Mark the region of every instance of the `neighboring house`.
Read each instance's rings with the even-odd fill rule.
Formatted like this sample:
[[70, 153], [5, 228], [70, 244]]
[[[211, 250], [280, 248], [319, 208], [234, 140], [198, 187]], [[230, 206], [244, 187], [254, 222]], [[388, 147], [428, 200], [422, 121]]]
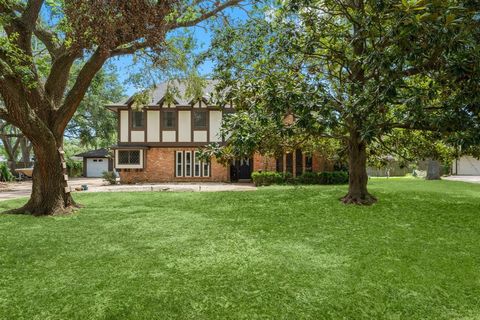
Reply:
[[113, 160], [109, 153], [107, 149], [102, 148], [75, 155], [75, 157], [79, 157], [83, 158], [83, 176], [88, 177], [101, 177], [104, 172], [109, 171], [113, 171]]
[[234, 112], [234, 107], [231, 103], [221, 107], [209, 104], [209, 96], [213, 92], [215, 81], [208, 81], [202, 99], [194, 100], [184, 98], [186, 89], [184, 83], [174, 82], [176, 95], [174, 103], [166, 103], [167, 83], [163, 83], [157, 86], [151, 94], [150, 103], [141, 110], [132, 109], [133, 96], [121, 103], [105, 106], [118, 115], [118, 145], [111, 147], [114, 151], [114, 167], [119, 173], [121, 182], [126, 183], [149, 182], [179, 182], [208, 181], [225, 182], [246, 179], [250, 179], [252, 171], [269, 170], [288, 171], [295, 175], [305, 171], [318, 171], [325, 170], [328, 165], [316, 157], [309, 157], [298, 150], [294, 153], [285, 153], [281, 159], [267, 158], [255, 153], [251, 158], [238, 159], [234, 161], [227, 167], [219, 163], [214, 159], [205, 162], [198, 157], [198, 149], [212, 142], [223, 144], [225, 140], [219, 135], [223, 115]]
[[452, 174], [457, 175], [476, 175], [480, 176], [480, 159], [475, 158], [471, 156], [463, 156], [459, 158], [454, 160], [452, 164]]

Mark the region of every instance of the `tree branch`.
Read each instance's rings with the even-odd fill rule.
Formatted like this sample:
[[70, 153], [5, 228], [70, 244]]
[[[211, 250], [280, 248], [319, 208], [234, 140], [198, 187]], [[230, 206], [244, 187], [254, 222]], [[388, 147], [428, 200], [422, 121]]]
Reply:
[[34, 31], [34, 35], [44, 44], [51, 56], [55, 59], [60, 53], [60, 47], [56, 42], [58, 38], [55, 34], [37, 25]]
[[140, 43], [135, 43], [130, 45], [130, 46], [119, 47], [115, 49], [112, 50], [110, 56], [112, 57], [124, 55], [133, 54], [138, 50], [143, 49], [148, 47], [148, 44], [143, 42], [138, 42]]
[[62, 98], [63, 98], [70, 74], [70, 70], [78, 55], [73, 53], [67, 53], [62, 55], [55, 59], [53, 63], [49, 74], [45, 84], [45, 92], [52, 102], [55, 107], [60, 103]]
[[167, 25], [167, 30], [171, 30], [184, 27], [190, 27], [194, 26], [203, 21], [208, 19], [209, 18], [214, 16], [218, 13], [225, 9], [239, 4], [243, 0], [228, 0], [223, 3], [218, 5], [213, 9], [209, 11], [204, 13], [195, 19], [189, 21], [181, 22], [170, 24]]
[[33, 32], [35, 29], [35, 27], [39, 14], [44, 2], [44, 0], [29, 0], [25, 8], [21, 17], [22, 24], [26, 31]]
[[56, 117], [57, 121], [54, 126], [55, 135], [61, 136], [63, 133], [68, 123], [74, 114], [77, 108], [89, 87], [92, 80], [96, 74], [102, 67], [105, 62], [109, 57], [111, 53], [99, 47], [84, 65], [79, 74], [73, 86], [67, 94], [61, 107], [56, 112]]

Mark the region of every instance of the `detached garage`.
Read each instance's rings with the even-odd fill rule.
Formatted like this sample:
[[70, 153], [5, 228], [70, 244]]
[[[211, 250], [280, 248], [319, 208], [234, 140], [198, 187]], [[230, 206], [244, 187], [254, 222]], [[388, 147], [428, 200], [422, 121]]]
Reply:
[[452, 168], [452, 174], [457, 175], [467, 175], [480, 176], [480, 159], [477, 159], [471, 156], [464, 156], [460, 158], [453, 161]]
[[104, 149], [98, 149], [75, 155], [79, 157], [83, 158], [83, 175], [86, 177], [101, 177], [104, 171], [113, 171], [113, 160], [110, 156], [108, 150], [103, 148]]

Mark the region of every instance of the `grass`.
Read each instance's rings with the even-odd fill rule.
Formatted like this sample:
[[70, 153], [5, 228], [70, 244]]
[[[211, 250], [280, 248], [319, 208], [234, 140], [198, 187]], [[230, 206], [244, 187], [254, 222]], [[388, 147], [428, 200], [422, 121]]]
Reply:
[[[255, 192], [193, 193], [103, 193], [77, 194], [76, 199], [87, 206], [77, 214], [66, 217], [35, 218], [28, 216], [0, 216], [0, 319], [471, 319], [480, 319], [480, 185], [443, 181], [423, 181], [412, 179], [373, 179], [369, 188], [381, 201], [372, 207], [343, 206], [337, 200], [345, 191], [345, 187], [320, 186], [304, 187], [268, 187]], [[0, 210], [18, 206], [22, 201], [0, 202]]]

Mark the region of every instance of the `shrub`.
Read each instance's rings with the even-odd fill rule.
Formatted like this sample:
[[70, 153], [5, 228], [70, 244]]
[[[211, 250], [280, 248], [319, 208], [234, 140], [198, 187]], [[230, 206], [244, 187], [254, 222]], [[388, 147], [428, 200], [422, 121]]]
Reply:
[[82, 175], [83, 173], [83, 162], [81, 161], [77, 161], [70, 158], [67, 158], [66, 160], [67, 172], [69, 177], [78, 177]]
[[0, 170], [1, 180], [7, 182], [13, 181], [14, 179], [14, 177], [10, 170], [10, 169], [6, 163], [2, 163], [1, 165], [0, 163]]
[[349, 177], [347, 172], [343, 171], [336, 171], [332, 172], [322, 172], [318, 174], [319, 176], [319, 184], [329, 185], [340, 184], [344, 184], [348, 183]]
[[103, 180], [112, 185], [115, 185], [117, 183], [116, 179], [117, 177], [115, 172], [113, 171], [104, 171], [102, 174]]
[[252, 178], [253, 183], [257, 186], [266, 186], [274, 184], [281, 184], [283, 183], [285, 178], [283, 174], [282, 173], [265, 171], [263, 172], [253, 172], [251, 176]]
[[284, 172], [286, 173], [280, 173], [282, 177], [282, 182], [280, 183], [295, 184], [296, 182], [296, 178], [293, 177], [292, 173], [288, 172]]
[[288, 172], [284, 173], [272, 172], [256, 172], [252, 173], [252, 177], [253, 183], [257, 186], [266, 186], [274, 184], [296, 184], [294, 183], [309, 185], [317, 184], [330, 185], [343, 184], [347, 184], [349, 179], [348, 173], [344, 171], [324, 172], [319, 173], [311, 172], [306, 172], [296, 178], [293, 178], [292, 174]]
[[314, 184], [319, 184], [319, 174], [318, 174], [314, 172], [306, 172], [301, 175], [297, 177], [297, 182], [301, 184], [305, 184], [309, 185]]

